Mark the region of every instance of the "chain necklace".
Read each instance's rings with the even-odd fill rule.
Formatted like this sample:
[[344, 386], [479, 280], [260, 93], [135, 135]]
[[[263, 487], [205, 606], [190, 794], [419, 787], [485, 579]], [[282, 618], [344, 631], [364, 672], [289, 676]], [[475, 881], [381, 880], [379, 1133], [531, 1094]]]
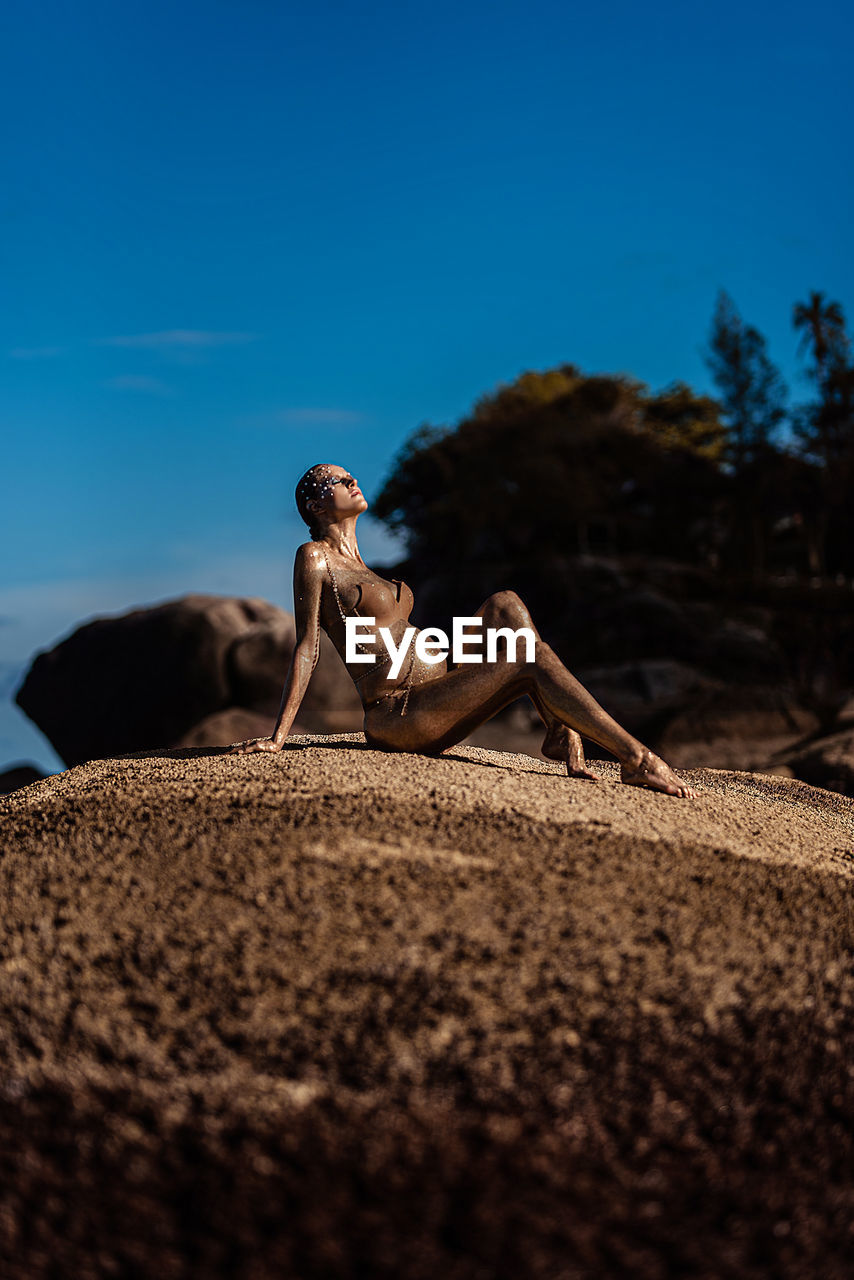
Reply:
[[[400, 712], [401, 716], [406, 716], [410, 692], [413, 682], [415, 655], [415, 645], [410, 648], [408, 669], [403, 689], [399, 686], [385, 694], [379, 695], [375, 702], [398, 696], [403, 692], [403, 701]], [[341, 602], [337, 581], [328, 557], [325, 545], [321, 540], [320, 545], [324, 556], [339, 614], [346, 630], [346, 615]], [[362, 653], [369, 654], [375, 659], [374, 666], [353, 679], [357, 684], [373, 671], [378, 670], [392, 660], [390, 655], [383, 659], [366, 645], [360, 642], [356, 648]], [[319, 646], [319, 627], [318, 629], [316, 652]]]

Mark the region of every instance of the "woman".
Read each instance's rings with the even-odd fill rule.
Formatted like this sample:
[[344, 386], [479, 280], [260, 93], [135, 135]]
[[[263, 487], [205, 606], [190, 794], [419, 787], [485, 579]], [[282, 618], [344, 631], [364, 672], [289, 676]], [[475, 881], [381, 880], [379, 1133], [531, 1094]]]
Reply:
[[666, 763], [619, 726], [571, 674], [537, 632], [526, 606], [514, 592], [502, 591], [490, 596], [477, 612], [485, 628], [530, 628], [534, 635], [534, 660], [527, 662], [525, 643], [517, 644], [515, 656], [504, 646], [494, 659], [448, 668], [447, 659], [430, 664], [417, 655], [412, 641], [398, 670], [392, 677], [395, 662], [377, 632], [384, 626], [399, 649], [413, 604], [412, 592], [402, 581], [381, 579], [361, 559], [356, 539], [356, 520], [368, 505], [355, 478], [337, 465], [317, 464], [302, 477], [296, 489], [296, 504], [313, 538], [297, 550], [294, 573], [296, 643], [273, 736], [236, 744], [233, 753], [281, 751], [305, 693], [318, 656], [321, 626], [345, 661], [346, 616], [374, 617], [374, 628], [360, 627], [371, 638], [359, 647], [372, 660], [347, 664], [365, 707], [364, 729], [368, 745], [379, 749], [436, 754], [460, 741], [507, 704], [528, 694], [546, 726], [543, 754], [565, 762], [569, 776], [597, 781], [585, 764], [580, 734], [585, 735], [618, 757], [622, 782], [685, 798], [694, 798], [697, 792], [678, 778]]

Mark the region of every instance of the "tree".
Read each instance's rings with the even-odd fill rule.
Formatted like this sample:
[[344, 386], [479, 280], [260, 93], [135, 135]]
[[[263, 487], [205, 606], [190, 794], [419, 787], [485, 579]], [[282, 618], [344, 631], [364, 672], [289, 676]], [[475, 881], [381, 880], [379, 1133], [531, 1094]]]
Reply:
[[722, 289], [718, 296], [709, 337], [706, 360], [719, 393], [719, 400], [728, 435], [725, 459], [731, 474], [730, 526], [727, 539], [730, 552], [737, 562], [748, 563], [755, 578], [765, 573], [770, 532], [774, 517], [776, 496], [771, 479], [776, 457], [775, 438], [786, 415], [786, 389], [778, 370], [769, 358], [764, 337], [756, 328], [744, 322], [728, 294]]
[[675, 382], [658, 394], [643, 397], [642, 429], [666, 450], [681, 449], [717, 464], [721, 463], [726, 455], [728, 433], [721, 420], [720, 405], [711, 397], [698, 395], [684, 382]]
[[472, 412], [453, 429], [422, 426], [399, 453], [373, 511], [392, 527], [406, 531], [410, 553], [426, 574], [448, 557], [456, 564], [515, 564], [531, 575], [543, 557], [595, 550], [657, 552], [690, 560], [702, 558], [709, 541], [708, 521], [698, 507], [721, 477], [715, 458], [725, 437], [714, 402], [680, 383], [655, 396], [642, 383], [625, 375], [586, 376], [569, 364], [543, 372], [529, 372], [479, 399]]
[[848, 344], [842, 308], [838, 302], [825, 302], [823, 291], [812, 291], [807, 303], [796, 303], [793, 308], [793, 328], [802, 331], [800, 346], [801, 353], [808, 352], [811, 346], [815, 361], [814, 376], [821, 383], [828, 363], [839, 350], [840, 346], [847, 348]]
[[719, 294], [713, 319], [706, 361], [718, 390], [722, 412], [730, 434], [729, 459], [736, 471], [772, 443], [786, 415], [786, 389], [779, 372], [768, 356], [765, 339], [756, 328], [743, 322], [731, 298], [723, 289]]
[[801, 410], [796, 428], [808, 451], [827, 467], [835, 467], [850, 448], [854, 431], [854, 370], [850, 357], [850, 341], [847, 334], [842, 306], [837, 302], [825, 302], [823, 292], [812, 292], [808, 303], [796, 303], [793, 309], [793, 327], [802, 330], [800, 349], [802, 353], [812, 352], [813, 362], [808, 372], [819, 393], [819, 399]]
[[[850, 572], [854, 566], [854, 556], [852, 552], [851, 489], [854, 482], [854, 366], [842, 308], [838, 302], [825, 300], [824, 293], [813, 291], [807, 303], [795, 303], [792, 316], [794, 329], [802, 331], [800, 350], [813, 356], [808, 373], [818, 392], [818, 398], [801, 408], [795, 419], [795, 429], [802, 442], [804, 453], [820, 466], [820, 485], [811, 528], [810, 564], [813, 572], [822, 575], [832, 568]], [[833, 564], [828, 566], [828, 547]]]

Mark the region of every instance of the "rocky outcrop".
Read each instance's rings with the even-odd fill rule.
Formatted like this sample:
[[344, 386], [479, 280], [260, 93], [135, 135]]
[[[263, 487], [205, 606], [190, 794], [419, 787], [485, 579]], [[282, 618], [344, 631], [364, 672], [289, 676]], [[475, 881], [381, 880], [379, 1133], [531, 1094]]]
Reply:
[[45, 774], [34, 766], [27, 763], [20, 763], [12, 766], [0, 773], [0, 795], [7, 795], [14, 791], [44, 778]]
[[207, 717], [184, 734], [174, 746], [184, 748], [218, 747], [253, 738], [271, 735], [274, 727], [274, 716], [238, 707], [231, 707]]
[[[179, 743], [210, 717], [230, 709], [241, 709], [270, 717], [276, 714], [294, 643], [293, 619], [288, 614], [263, 600], [191, 595], [153, 607], [135, 610], [120, 617], [99, 618], [83, 626], [51, 650], [36, 657], [15, 700], [43, 732], [66, 763]], [[354, 728], [361, 724], [360, 705], [353, 685], [330, 642], [326, 642], [300, 714], [300, 724], [308, 730], [325, 731], [333, 727]]]
[[817, 714], [801, 704], [789, 690], [761, 685], [743, 686], [718, 684], [698, 691], [651, 735], [656, 749], [675, 766], [694, 767], [701, 765], [761, 772], [780, 772], [778, 756], [820, 726]]
[[616, 765], [601, 765], [599, 784], [568, 780], [557, 764], [460, 747], [436, 758], [373, 751], [359, 737], [295, 739], [282, 754], [239, 757], [187, 751], [92, 762], [0, 800], [0, 1006], [0, 1274], [4, 1279], [313, 1280], [628, 1280], [689, 1278], [850, 1280], [854, 1193], [854, 975], [851, 965], [851, 802], [796, 781], [711, 771], [690, 775], [701, 795], [688, 802], [619, 785]]
[[795, 751], [782, 756], [782, 760], [791, 770], [795, 777], [813, 785], [854, 797], [854, 726], [841, 731], [815, 740]]
[[678, 661], [663, 659], [649, 659], [582, 669], [576, 673], [579, 679], [600, 703], [630, 732], [650, 736], [652, 731], [706, 693], [718, 690], [721, 686], [695, 667]]

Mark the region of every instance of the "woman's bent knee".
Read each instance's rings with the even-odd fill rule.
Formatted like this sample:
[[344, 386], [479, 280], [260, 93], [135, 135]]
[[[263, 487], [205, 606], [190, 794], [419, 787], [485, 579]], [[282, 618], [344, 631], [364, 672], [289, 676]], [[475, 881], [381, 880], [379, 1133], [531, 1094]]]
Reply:
[[511, 590], [503, 590], [493, 594], [489, 599], [491, 611], [500, 621], [502, 625], [510, 625], [517, 629], [524, 626], [533, 627], [529, 610], [517, 593]]

